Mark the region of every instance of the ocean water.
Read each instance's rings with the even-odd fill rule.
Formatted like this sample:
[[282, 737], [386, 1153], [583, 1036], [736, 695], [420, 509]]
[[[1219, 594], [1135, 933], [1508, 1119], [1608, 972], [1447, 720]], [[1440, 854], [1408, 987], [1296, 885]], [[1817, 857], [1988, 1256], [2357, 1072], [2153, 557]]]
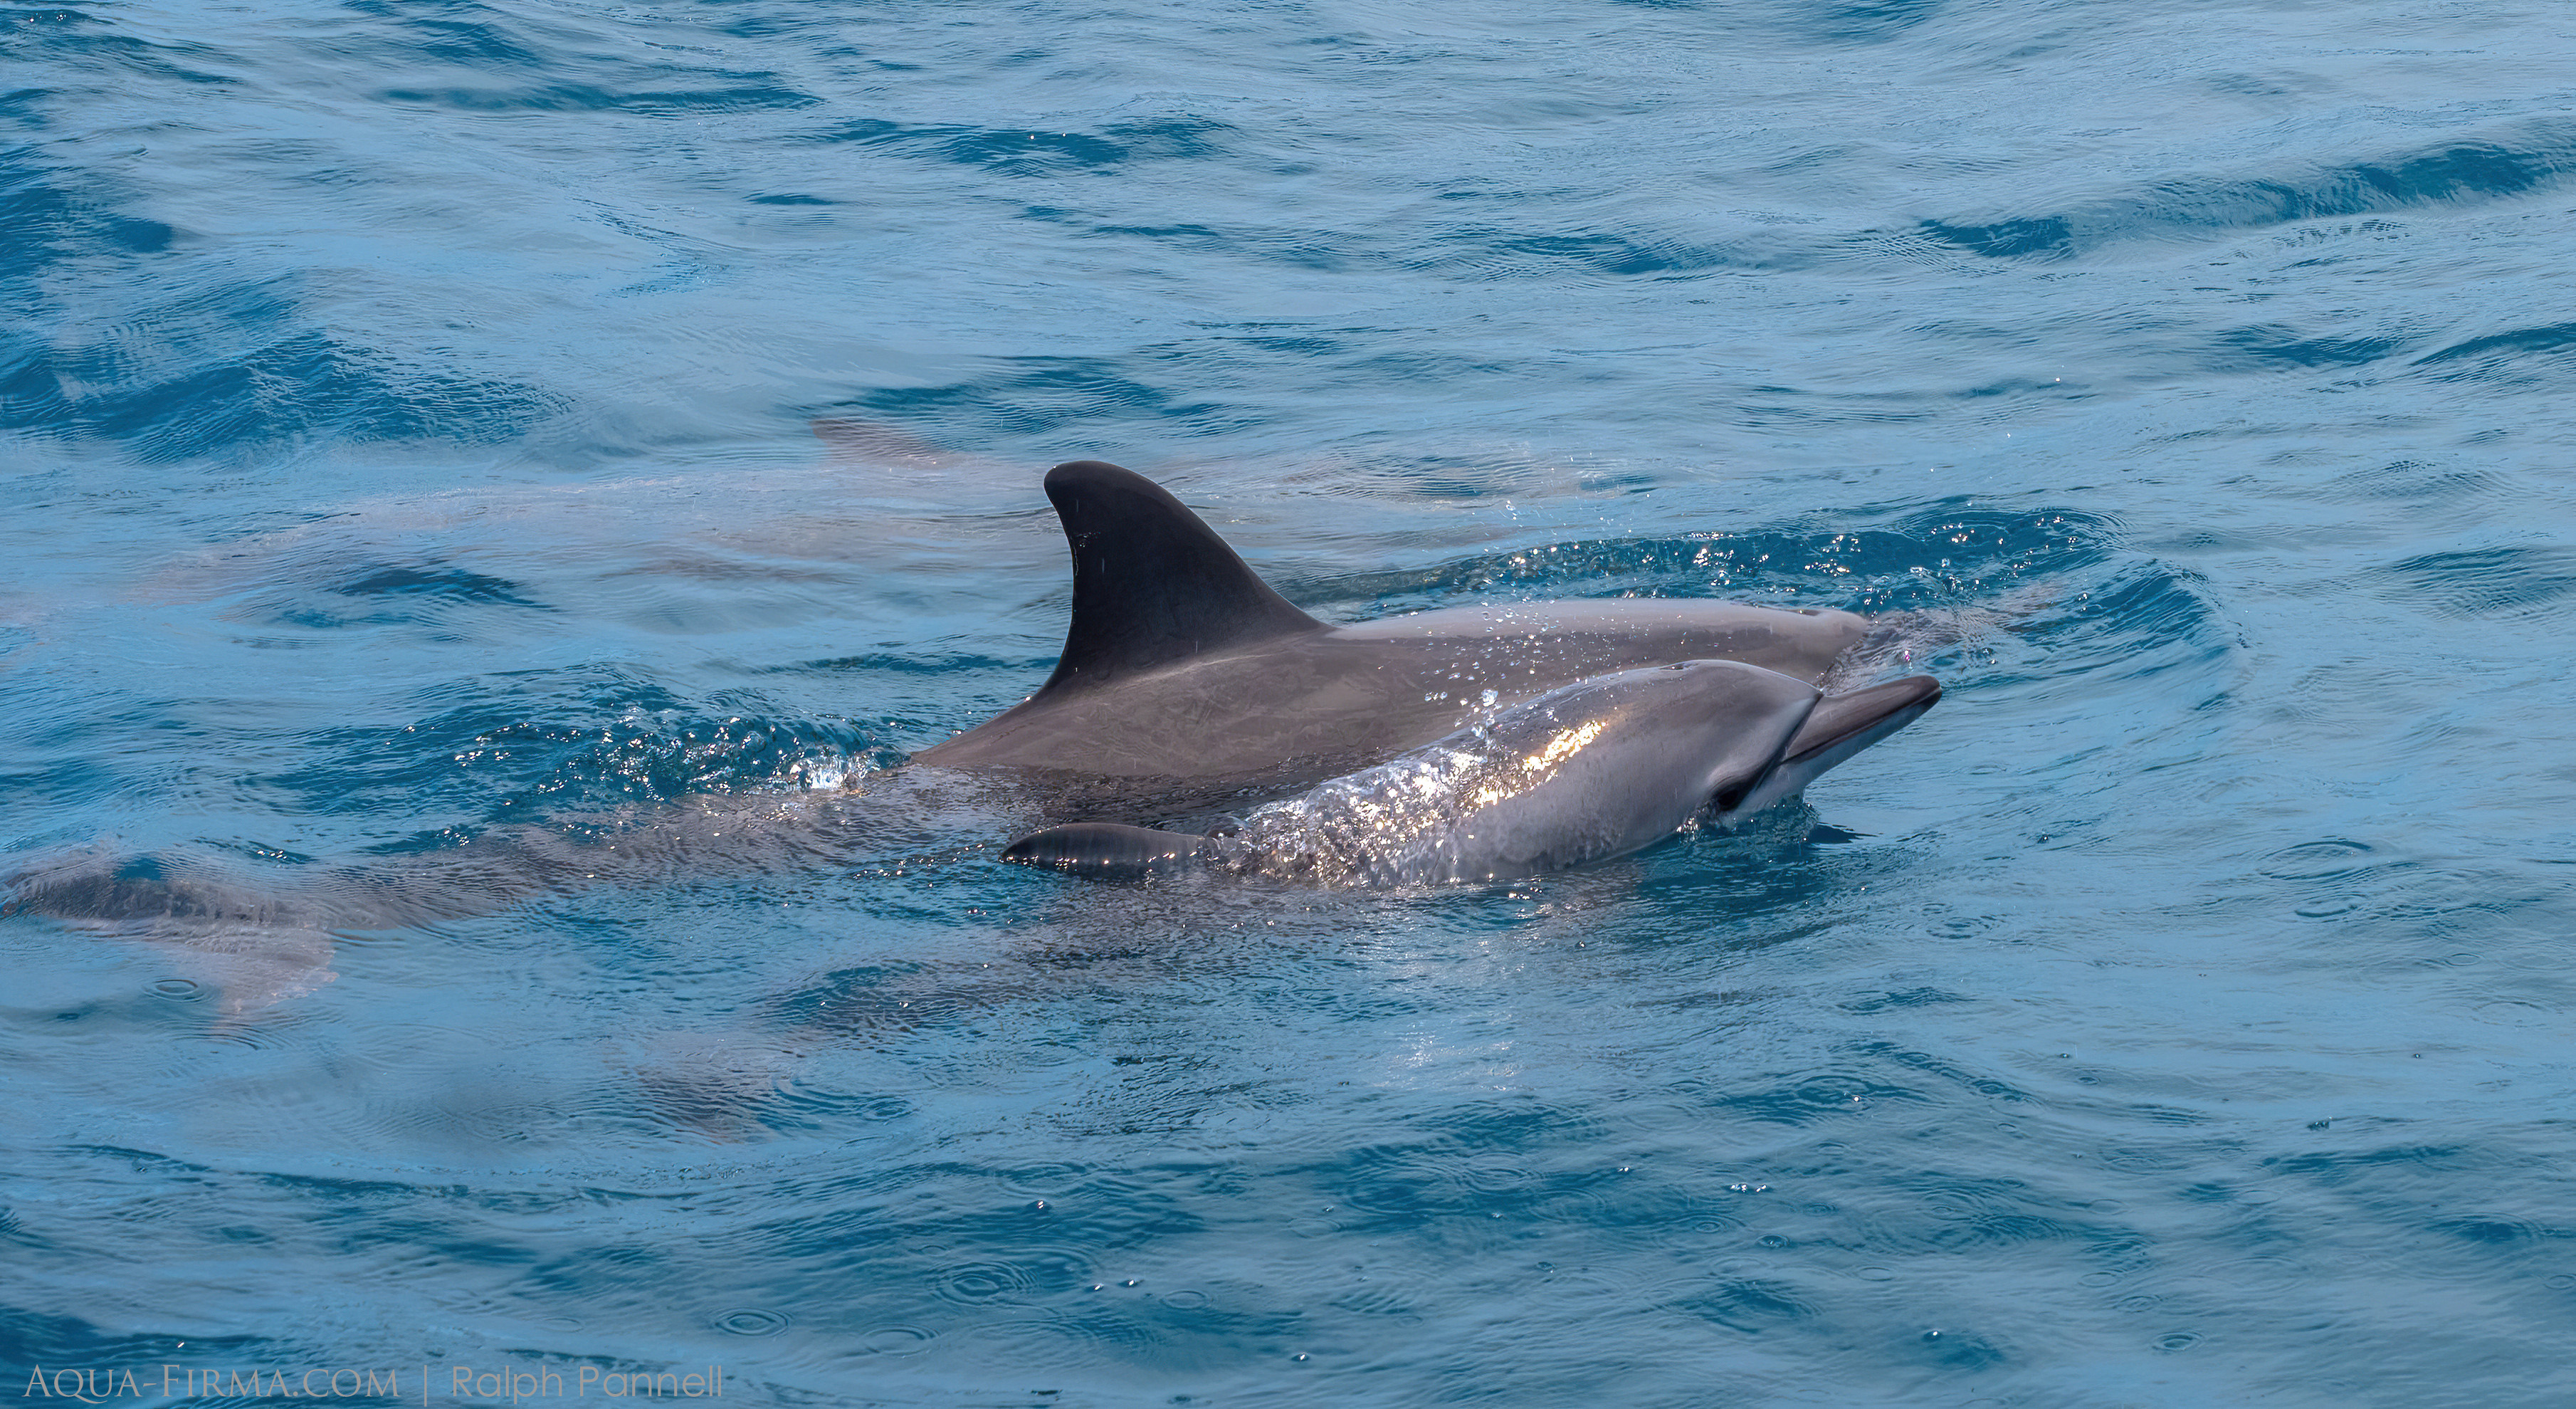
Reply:
[[[434, 867], [486, 834], [767, 817], [735, 842], [461, 920], [298, 933], [230, 955], [20, 912], [0, 920], [0, 1393], [28, 1401], [553, 1403], [667, 1393], [776, 1405], [2548, 1406], [2576, 1400], [2575, 982], [2576, 748], [2563, 620], [2576, 585], [2576, 43], [2558, 6], [2449, 0], [1895, 0], [1522, 4], [94, 3], [0, 8], [0, 862], [212, 874], [283, 893], [322, 867]], [[1032, 691], [1061, 643], [1067, 569], [1039, 475], [1068, 457], [1111, 458], [1169, 483], [1293, 600], [1327, 619], [1562, 597], [1698, 596], [1915, 614], [1944, 703], [1756, 824], [1530, 884], [1408, 893], [1083, 885], [1002, 865], [984, 819], [906, 785], [899, 761]], [[797, 828], [855, 780], [891, 823], [845, 845]]]

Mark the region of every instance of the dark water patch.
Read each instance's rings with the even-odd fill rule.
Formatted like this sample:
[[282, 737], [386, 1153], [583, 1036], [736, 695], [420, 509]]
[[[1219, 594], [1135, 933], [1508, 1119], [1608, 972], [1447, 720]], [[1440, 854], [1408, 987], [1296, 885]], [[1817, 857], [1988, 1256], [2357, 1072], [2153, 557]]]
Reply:
[[2073, 225], [2066, 215], [2012, 219], [1982, 224], [1956, 224], [1926, 219], [1916, 228], [1923, 236], [1981, 257], [2008, 259], [2037, 255], [2060, 257], [2071, 253], [2074, 243]]
[[[147, 255], [166, 251], [180, 236], [171, 225], [120, 213], [40, 166], [23, 150], [0, 154], [0, 281], [27, 280], [58, 260], [89, 258], [100, 254]], [[21, 328], [10, 339], [32, 339], [31, 331]]]
[[882, 652], [804, 661], [786, 665], [750, 667], [748, 674], [901, 675], [943, 678], [959, 672], [1006, 672], [1028, 674], [1052, 669], [1056, 658], [1001, 658], [969, 653]]
[[1608, 1214], [1605, 1203], [1637, 1190], [1621, 1188], [1623, 1177], [1609, 1162], [1568, 1155], [1591, 1147], [1601, 1134], [1594, 1117], [1538, 1102], [1473, 1101], [1429, 1116], [1408, 1137], [1360, 1146], [1298, 1172], [1328, 1195], [1341, 1225], [1395, 1230], [1449, 1221], [1503, 1218], [1519, 1223], [1583, 1223], [1606, 1215], [1630, 1224], [1661, 1224], [1676, 1213], [1671, 1207]]
[[2555, 353], [2576, 348], [2576, 323], [2561, 323], [2477, 337], [2442, 348], [2419, 359], [2419, 365], [2529, 352]]
[[2010, 1357], [1996, 1341], [1975, 1331], [1950, 1328], [1934, 1328], [1912, 1338], [1910, 1349], [1913, 1356], [1924, 1363], [1952, 1372], [1981, 1372], [2005, 1363]]
[[1875, 613], [1951, 603], [1984, 587], [2078, 573], [2103, 561], [2120, 533], [2114, 522], [2094, 514], [2058, 509], [2012, 512], [1977, 509], [1958, 502], [1907, 513], [1882, 528], [1795, 527], [1700, 534], [1680, 538], [1576, 541], [1480, 555], [1428, 569], [1349, 575], [1293, 585], [1292, 595], [1308, 605], [1367, 602], [1369, 615], [1450, 605], [1470, 597], [1650, 596], [1683, 598], [1745, 594], [1802, 598], [1813, 604]]
[[48, 124], [45, 113], [61, 95], [56, 90], [35, 87], [0, 89], [0, 123], [27, 132], [42, 131]]
[[1463, 1151], [1445, 1144], [1382, 1144], [1355, 1150], [1330, 1169], [1314, 1171], [1351, 1227], [1396, 1231], [1456, 1220], [1490, 1220], [1499, 1217], [1523, 1223], [1583, 1223], [1590, 1219], [1605, 1175], [1472, 1159]]
[[[1365, 253], [1348, 242], [1319, 232], [1236, 225], [1221, 227], [1199, 224], [1157, 225], [1097, 225], [1049, 207], [1028, 207], [1027, 218], [1080, 226], [1085, 233], [1102, 237], [1135, 239], [1196, 254], [1223, 256], [1230, 259], [1250, 259], [1328, 273], [1348, 271], [1364, 260]], [[1246, 339], [1241, 343], [1273, 352], [1294, 351], [1293, 346], [1274, 339]]]
[[1210, 433], [1253, 423], [1259, 419], [1252, 409], [1181, 394], [1138, 379], [1136, 372], [1172, 360], [1168, 350], [1147, 349], [1127, 357], [1034, 356], [991, 359], [987, 373], [962, 383], [876, 390], [830, 410], [905, 423], [939, 427], [963, 441], [1005, 442], [1028, 437], [1053, 437], [1068, 450], [1097, 444], [1124, 422], [1151, 422], [1161, 435], [1180, 430]]
[[434, 563], [378, 565], [358, 569], [323, 589], [333, 598], [363, 604], [353, 611], [340, 602], [266, 596], [254, 600], [264, 614], [277, 623], [318, 630], [442, 623], [456, 609], [505, 608], [552, 612], [550, 606], [525, 594], [522, 584], [456, 566]]
[[2471, 1214], [2438, 1219], [2430, 1225], [2432, 1231], [2470, 1244], [2497, 1247], [2576, 1237], [2568, 1230], [2553, 1227], [2528, 1218], [2497, 1215]]
[[1765, 1124], [1808, 1126], [1891, 1104], [1923, 1105], [1935, 1099], [1921, 1091], [1891, 1083], [1877, 1075], [1860, 1070], [1824, 1070], [1780, 1074], [1761, 1085], [1721, 1092], [1704, 1100], [1706, 1109], [1726, 1117]]
[[[172, 1364], [245, 1366], [272, 1363], [283, 1347], [265, 1336], [211, 1334], [165, 1335], [107, 1328], [77, 1316], [0, 1302], [0, 1362], [15, 1367], [74, 1367], [135, 1372], [138, 1383], [158, 1386], [161, 1365]], [[47, 1383], [40, 1392], [29, 1387], [33, 1381], [21, 1381], [15, 1388], [26, 1390], [30, 1398], [60, 1398]]]
[[482, 604], [493, 604], [542, 609], [543, 605], [523, 596], [517, 583], [449, 565], [384, 567], [332, 589], [342, 595], [361, 598], [428, 596]]
[[2430, 1178], [2461, 1174], [2495, 1163], [2493, 1152], [2461, 1145], [2437, 1144], [2407, 1144], [2346, 1151], [2323, 1151], [2270, 1157], [2263, 1162], [2266, 1169], [2282, 1174], [2302, 1176], [2327, 1187], [2339, 1187], [2365, 1181], [2385, 1171]]
[[1838, 4], [1802, 5], [1795, 7], [1798, 28], [1816, 40], [1846, 44], [1885, 42], [1942, 14], [1948, 0], [1847, 0]]
[[2576, 549], [2553, 546], [2519, 546], [2418, 555], [2389, 565], [2374, 575], [2402, 598], [2444, 616], [2514, 618], [2542, 614], [2576, 591]]
[[83, 77], [129, 82], [136, 77], [174, 80], [195, 85], [235, 85], [242, 79], [209, 69], [231, 57], [200, 43], [175, 42], [165, 37], [145, 38], [126, 31], [119, 18], [71, 7], [55, 6], [40, 8], [12, 7], [0, 10], [0, 53], [15, 62], [49, 61]]
[[2120, 1230], [2099, 1230], [2061, 1202], [2012, 1180], [1931, 1170], [1907, 1175], [1890, 1169], [1865, 1195], [1851, 1197], [1831, 1222], [1855, 1256], [1899, 1259], [2062, 1244], [2098, 1257], [2105, 1247], [2123, 1246], [2130, 1235]]
[[2240, 635], [2210, 601], [2197, 577], [2153, 559], [2125, 564], [2121, 570], [2076, 592], [2055, 611], [2026, 629], [2025, 639], [2047, 652], [2050, 679], [2063, 684], [2078, 677], [2108, 672], [2123, 680], [2145, 680], [2177, 669], [2194, 668], [2242, 646]]
[[1793, 42], [1817, 46], [1857, 46], [1887, 43], [1942, 15], [1952, 0], [1781, 0], [1755, 5], [1725, 3], [1721, 0], [1613, 0], [1619, 7], [1670, 12], [1687, 12], [1743, 24], [1755, 31], [1784, 37]]
[[857, 1037], [945, 1025], [1010, 999], [1016, 992], [1005, 980], [980, 979], [963, 983], [933, 973], [923, 965], [906, 963], [839, 968], [769, 1002], [766, 1016], [778, 1030]]
[[438, 370], [398, 367], [382, 357], [309, 329], [283, 329], [276, 339], [237, 351], [190, 345], [193, 311], [165, 307], [136, 321], [169, 324], [156, 364], [182, 363], [174, 376], [128, 364], [115, 341], [44, 345], [22, 338], [0, 344], [0, 426], [66, 441], [102, 439], [122, 442], [147, 464], [199, 459], [242, 460], [325, 438], [380, 443], [435, 441], [490, 443], [516, 438], [565, 409], [563, 399], [527, 386], [465, 377]]
[[652, 116], [698, 119], [714, 114], [801, 109], [822, 103], [814, 95], [772, 84], [748, 82], [725, 88], [640, 90], [565, 83], [515, 90], [466, 88], [386, 90], [379, 95], [387, 103], [480, 113], [617, 111]]
[[888, 749], [877, 725], [797, 718], [752, 695], [686, 701], [641, 672], [604, 667], [510, 673], [444, 687], [425, 702], [461, 696], [400, 729], [326, 729], [307, 736], [307, 762], [254, 780], [298, 798], [302, 807], [323, 816], [395, 808], [418, 817], [455, 807], [488, 820], [531, 820], [550, 811], [679, 797], [797, 780], [816, 768], [844, 772]]
[[1401, 261], [1408, 267], [1458, 274], [1472, 280], [1561, 279], [1571, 274], [1610, 278], [1688, 277], [1724, 269], [1771, 268], [1778, 260], [1762, 252], [1675, 235], [1617, 231], [1539, 234], [1490, 227], [1456, 226], [1432, 231], [1421, 245], [1426, 252]]
[[[2542, 924], [2564, 889], [2503, 866], [2443, 866], [2418, 855], [2383, 855], [2358, 843], [2325, 840], [2292, 847], [2265, 860], [2258, 873], [2269, 882], [2269, 904], [2307, 921], [2329, 921], [2389, 940], [2409, 941], [2382, 954], [2377, 962], [2410, 970], [2428, 962], [2470, 962], [2476, 954], [2450, 946], [2494, 938], [2501, 919], [2536, 908], [2531, 922]], [[2446, 959], [2429, 960], [2413, 946], [2429, 941], [2444, 943]], [[2323, 943], [2348, 944], [2351, 930], [2338, 937], [2320, 937]]]
[[1921, 237], [1980, 258], [2033, 261], [2065, 261], [2117, 243], [2146, 239], [2202, 243], [2218, 235], [2320, 219], [2378, 215], [2427, 208], [2453, 209], [2519, 198], [2557, 188], [2576, 170], [2576, 124], [2554, 120], [2528, 123], [2482, 140], [2451, 140], [2378, 159], [2324, 167], [2294, 176], [2243, 178], [2182, 176], [2076, 203], [2068, 210], [1981, 222], [1925, 220], [1914, 228]]
[[2414, 366], [2432, 379], [2449, 382], [2490, 384], [2505, 388], [2526, 388], [2564, 381], [2569, 371], [2569, 358], [2576, 353], [2576, 323], [2558, 323], [2485, 335], [2443, 347], [2416, 360]]
[[449, 0], [432, 8], [417, 8], [376, 0], [343, 0], [343, 11], [389, 22], [389, 28], [366, 30], [376, 51], [489, 71], [501, 68], [541, 68], [561, 60], [561, 53], [543, 38], [516, 32], [522, 22], [489, 7], [462, 0]]
[[2330, 337], [2304, 336], [2298, 330], [2276, 323], [2223, 330], [2194, 358], [2195, 364], [2209, 371], [2224, 372], [2355, 367], [2399, 355], [2417, 340], [2403, 335]]
[[[562, 399], [525, 385], [467, 375], [445, 367], [413, 365], [316, 327], [293, 278], [246, 278], [171, 224], [124, 213], [129, 200], [20, 151], [0, 154], [0, 292], [16, 297], [30, 317], [0, 335], [0, 427], [54, 442], [117, 441], [148, 462], [202, 459], [239, 461], [324, 438], [378, 443], [432, 441], [486, 443], [515, 438], [565, 409]], [[112, 303], [88, 293], [104, 281], [115, 289]]]
[[840, 1133], [902, 1120], [918, 1114], [918, 1107], [911, 1101], [896, 1095], [821, 1091], [803, 1087], [792, 1087], [780, 1093], [772, 1107], [761, 1116], [761, 1124], [778, 1133]]
[[[663, 63], [642, 62], [575, 46], [585, 41], [544, 18], [516, 15], [476, 3], [447, 3], [425, 11], [391, 6], [380, 0], [352, 0], [343, 11], [375, 22], [348, 26], [311, 42], [322, 55], [345, 64], [355, 60], [377, 69], [448, 68], [481, 80], [445, 86], [409, 86], [385, 89], [378, 96], [388, 103], [483, 113], [532, 111], [641, 113], [650, 116], [689, 116], [809, 108], [824, 101], [787, 84], [772, 70], [668, 63], [677, 46], [661, 46]], [[567, 76], [505, 88], [489, 81], [503, 73]]]
[[[1002, 1189], [992, 1170], [970, 1166], [916, 1167], [883, 1171], [865, 1189], [838, 1185], [795, 1198], [789, 1189], [773, 1189], [759, 1214], [725, 1231], [722, 1246], [777, 1260], [780, 1286], [865, 1272], [865, 1282], [883, 1287], [889, 1277], [914, 1280], [939, 1301], [962, 1305], [990, 1302], [1033, 1303], [1083, 1291], [1106, 1279], [1101, 1267], [1204, 1232], [1208, 1226], [1170, 1179], [1156, 1174], [1120, 1178], [1052, 1200], [1032, 1200]], [[1191, 1170], [1160, 1172], [1183, 1175], [1183, 1185], [1195, 1181]], [[935, 1189], [936, 1201], [915, 1197]]]
[[2510, 491], [2507, 479], [2491, 469], [2454, 467], [2414, 458], [2403, 458], [2365, 470], [2352, 471], [2336, 477], [2325, 486], [2326, 496], [2449, 506], [2460, 505]]
[[1850, 1050], [1860, 1056], [1938, 1078], [1951, 1084], [1961, 1092], [1990, 1100], [2010, 1103], [2031, 1100], [2030, 1094], [1996, 1077], [1980, 1074], [1932, 1053], [1887, 1042], [1874, 1041], [1852, 1044]]
[[1818, 1308], [1792, 1284], [1781, 1280], [1729, 1276], [1709, 1279], [1676, 1295], [1667, 1295], [1656, 1303], [1656, 1309], [1686, 1315], [1750, 1336], [1815, 1317]]
[[1050, 177], [1083, 172], [1127, 169], [1151, 162], [1204, 160], [1228, 154], [1233, 129], [1223, 123], [1205, 119], [1116, 122], [1091, 131], [1074, 131], [903, 123], [865, 117], [786, 139], [821, 144], [848, 144], [901, 157], [947, 165], [970, 166], [1013, 177]]
[[1729, 389], [1726, 410], [1730, 420], [1745, 427], [1771, 431], [1861, 425], [1891, 426], [1934, 421], [1954, 416], [1964, 401], [1999, 400], [2066, 405], [2093, 400], [2098, 393], [2060, 378], [2002, 377], [1966, 385], [1914, 390], [1856, 390], [1761, 384]]
[[1963, 996], [1928, 986], [1898, 991], [1889, 991], [1847, 1001], [1838, 1005], [1844, 1011], [1865, 1014], [1901, 1009], [1975, 1001]]
[[2297, 882], [2342, 880], [2362, 875], [2379, 868], [2379, 864], [2364, 859], [2373, 854], [2374, 848], [2365, 843], [2341, 838], [2330, 838], [2296, 845], [2271, 854], [2260, 865], [2260, 874], [2271, 879]]

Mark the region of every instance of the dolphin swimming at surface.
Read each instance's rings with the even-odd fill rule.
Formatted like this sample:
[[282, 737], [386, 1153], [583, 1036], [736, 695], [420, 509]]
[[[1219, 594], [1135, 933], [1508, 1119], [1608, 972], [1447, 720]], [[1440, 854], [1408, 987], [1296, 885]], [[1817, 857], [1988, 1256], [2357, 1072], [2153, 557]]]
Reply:
[[[1, 912], [39, 912], [244, 963], [252, 953], [281, 974], [259, 985], [289, 994], [339, 931], [409, 927], [602, 885], [843, 865], [886, 846], [923, 847], [970, 815], [1025, 836], [1012, 857], [1104, 876], [1159, 848], [1226, 870], [1305, 874], [1340, 884], [1513, 876], [1623, 854], [1671, 833], [1708, 805], [1732, 819], [1786, 798], [1819, 773], [1922, 714], [1940, 695], [1929, 676], [1820, 695], [1873, 629], [1855, 613], [1676, 599], [1584, 600], [1460, 607], [1335, 626], [1305, 614], [1270, 588], [1197, 516], [1149, 479], [1101, 461], [1069, 461], [1044, 479], [1073, 555], [1072, 609], [1063, 652], [1051, 675], [1029, 699], [838, 794], [708, 796], [626, 814], [578, 834], [539, 825], [497, 827], [455, 848], [346, 865], [301, 867], [264, 886], [204, 857], [118, 858], [98, 848], [8, 868]], [[1431, 748], [1475, 729], [1511, 736], [1596, 710], [1594, 741], [1563, 782], [1527, 788], [1509, 805], [1454, 793], [1420, 812], [1423, 827], [1473, 837], [1442, 862], [1353, 830], [1358, 798], [1397, 774], [1460, 766]], [[1698, 781], [1619, 816], [1577, 802], [1577, 777], [1644, 778], [1663, 738], [1672, 767]], [[1247, 809], [1251, 819], [1232, 837], [1099, 830]], [[1479, 829], [1509, 820], [1510, 843]], [[1673, 720], [1638, 702], [1666, 698]]]
[[1003, 859], [1099, 878], [1130, 879], [1195, 868], [1332, 885], [1412, 885], [1506, 881], [1634, 853], [1706, 815], [1726, 826], [1795, 792], [1825, 768], [1917, 717], [1937, 700], [1940, 688], [1928, 677], [1914, 677], [1838, 698], [1840, 721], [1802, 753], [1790, 753], [1823, 696], [1814, 686], [1774, 671], [1735, 661], [1693, 661], [1623, 671], [1559, 688], [1418, 750], [1253, 811], [1240, 822], [1199, 836], [1111, 823], [1075, 823], [1049, 828], [1011, 844]]
[[[1634, 667], [1702, 660], [1740, 660], [1816, 686], [1871, 632], [1868, 619], [1840, 610], [1779, 608], [1692, 599], [1581, 600], [1451, 608], [1333, 627], [1304, 613], [1269, 587], [1197, 516], [1145, 477], [1100, 461], [1058, 464], [1044, 480], [1073, 553], [1072, 620], [1057, 667], [1034, 696], [985, 723], [911, 756], [914, 764], [1062, 781], [1115, 780], [1140, 799], [1277, 794], [1385, 761], [1550, 690]], [[1811, 737], [1788, 750], [1805, 754], [1825, 741]], [[1826, 723], [1843, 732], [1842, 711], [1829, 711]]]

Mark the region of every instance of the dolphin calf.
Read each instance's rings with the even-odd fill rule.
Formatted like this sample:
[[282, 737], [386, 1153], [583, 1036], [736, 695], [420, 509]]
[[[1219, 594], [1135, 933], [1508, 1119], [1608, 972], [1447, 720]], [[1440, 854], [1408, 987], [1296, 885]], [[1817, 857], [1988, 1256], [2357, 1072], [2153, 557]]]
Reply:
[[1917, 676], [1837, 698], [1839, 706], [1810, 731], [1822, 694], [1804, 681], [1739, 661], [1692, 661], [1615, 673], [1559, 688], [1413, 752], [1257, 809], [1236, 825], [1198, 836], [1111, 823], [1077, 823], [1048, 828], [1011, 844], [1003, 859], [1097, 878], [1130, 879], [1197, 868], [1329, 885], [1414, 885], [1511, 880], [1634, 853], [1707, 814], [1727, 826], [1792, 794], [1818, 773], [1927, 711], [1940, 695], [1936, 681]]
[[1073, 554], [1072, 619], [1058, 666], [1033, 697], [981, 725], [912, 756], [916, 764], [979, 771], [1008, 770], [1044, 779], [1127, 780], [1132, 795], [1204, 798], [1305, 787], [1427, 745], [1492, 714], [1569, 684], [1637, 667], [1706, 660], [1741, 661], [1814, 685], [1869, 632], [1869, 620], [1848, 612], [1670, 599], [1573, 601], [1452, 608], [1334, 627], [1305, 614], [1264, 583], [1214, 531], [1157, 484], [1099, 460], [1059, 464], [1044, 479]]

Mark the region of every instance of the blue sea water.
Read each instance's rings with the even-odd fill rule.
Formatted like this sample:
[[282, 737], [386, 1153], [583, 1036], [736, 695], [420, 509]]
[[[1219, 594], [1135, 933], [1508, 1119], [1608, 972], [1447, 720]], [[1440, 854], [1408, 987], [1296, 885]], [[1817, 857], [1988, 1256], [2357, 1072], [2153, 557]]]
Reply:
[[863, 856], [778, 852], [245, 958], [20, 914], [0, 920], [0, 1396], [237, 1403], [384, 1374], [404, 1403], [568, 1402], [719, 1366], [724, 1402], [793, 1405], [2555, 1405], [2576, 1399], [2576, 1123], [2571, 1123], [2576, 754], [2563, 621], [2576, 576], [2576, 45], [2559, 6], [2450, 0], [1891, 0], [1534, 4], [85, 3], [0, 11], [0, 855], [14, 865], [80, 848], [284, 885], [320, 864], [429, 864], [493, 829], [795, 807], [985, 718], [1045, 678], [1068, 602], [1063, 547], [1036, 481], [1058, 459], [1107, 457], [1171, 484], [1295, 601], [1328, 619], [1556, 597], [1696, 596], [1919, 613], [1942, 706], [1755, 826], [1523, 886], [1403, 894], [1081, 886], [998, 864], [996, 837], [931, 805]]

